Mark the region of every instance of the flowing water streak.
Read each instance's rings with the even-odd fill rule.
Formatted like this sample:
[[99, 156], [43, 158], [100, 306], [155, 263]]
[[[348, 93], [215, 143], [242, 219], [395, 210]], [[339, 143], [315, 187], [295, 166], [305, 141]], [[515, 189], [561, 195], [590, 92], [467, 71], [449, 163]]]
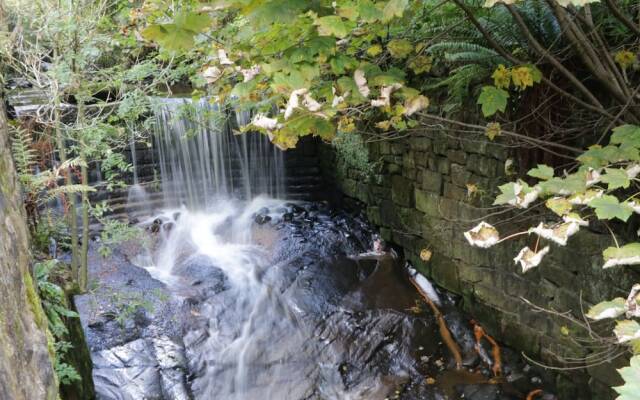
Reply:
[[247, 112], [237, 112], [235, 121], [230, 120], [215, 104], [211, 104], [206, 98], [196, 101], [180, 98], [166, 98], [153, 101], [156, 121], [154, 139], [158, 153], [165, 206], [170, 207], [185, 205], [190, 209], [204, 209], [215, 204], [217, 198], [227, 198], [232, 197], [250, 199], [262, 194], [277, 198], [285, 198], [283, 153], [271, 144], [266, 136], [256, 133], [234, 134], [233, 125], [245, 125], [250, 119]]
[[[219, 199], [214, 211], [190, 211], [185, 208], [168, 210], [142, 223], [149, 224], [159, 217], [163, 222], [160, 234], [160, 242], [149, 270], [154, 277], [177, 289], [193, 287], [193, 281], [200, 279], [194, 273], [210, 277], [220, 270], [225, 276], [226, 303], [220, 305], [214, 296], [202, 309], [202, 317], [208, 320], [202, 331], [188, 332], [184, 342], [192, 349], [189, 362], [194, 370], [205, 371], [192, 382], [192, 388], [198, 399], [220, 398], [244, 400], [263, 398], [282, 398], [282, 382], [286, 382], [291, 372], [286, 366], [288, 360], [295, 356], [304, 340], [295, 327], [295, 319], [281, 302], [278, 292], [264, 278], [273, 267], [268, 262], [268, 255], [264, 247], [258, 245], [252, 234], [254, 214], [266, 208], [274, 210], [281, 206], [281, 201], [258, 196], [250, 202]], [[273, 382], [256, 382], [266, 374], [274, 378]], [[283, 337], [287, 337], [287, 346], [283, 348], [276, 345]], [[278, 213], [271, 213], [272, 218], [277, 218]], [[262, 397], [275, 392], [274, 397]]]

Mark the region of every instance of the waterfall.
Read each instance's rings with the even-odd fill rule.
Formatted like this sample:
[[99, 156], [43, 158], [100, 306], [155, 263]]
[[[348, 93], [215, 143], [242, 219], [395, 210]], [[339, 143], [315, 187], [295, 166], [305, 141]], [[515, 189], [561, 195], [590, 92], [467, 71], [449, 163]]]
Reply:
[[211, 207], [217, 199], [230, 197], [248, 199], [261, 195], [279, 198], [285, 198], [283, 153], [269, 142], [267, 136], [257, 133], [234, 134], [233, 127], [246, 124], [251, 116], [245, 112], [237, 112], [234, 121], [207, 99], [196, 101], [179, 98], [167, 98], [154, 101], [155, 124], [154, 141], [158, 153], [164, 203], [166, 207], [185, 205], [192, 209]]

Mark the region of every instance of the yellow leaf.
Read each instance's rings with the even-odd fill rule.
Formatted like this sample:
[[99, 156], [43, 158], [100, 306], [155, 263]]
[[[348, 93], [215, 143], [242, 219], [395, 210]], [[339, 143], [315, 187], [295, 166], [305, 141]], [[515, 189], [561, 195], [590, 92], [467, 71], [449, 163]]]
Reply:
[[381, 45], [377, 44], [374, 45], [368, 48], [366, 52], [368, 56], [374, 57], [382, 53], [382, 49]]
[[533, 86], [533, 76], [529, 67], [523, 66], [521, 67], [513, 68], [511, 74], [512, 79], [515, 86], [519, 88], [520, 90], [524, 90], [526, 87]]
[[625, 70], [634, 63], [636, 59], [636, 55], [630, 51], [626, 50], [618, 51], [615, 55], [615, 60], [620, 66], [623, 70]]
[[387, 131], [391, 126], [391, 121], [387, 120], [383, 121], [381, 121], [377, 123], [376, 122], [376, 127], [385, 131]]
[[485, 130], [485, 134], [489, 139], [493, 141], [496, 137], [501, 135], [501, 127], [500, 123], [494, 122], [496, 123], [488, 123]]
[[431, 251], [427, 249], [423, 249], [420, 253], [420, 259], [423, 261], [427, 262], [431, 259], [432, 255], [432, 253]]
[[510, 86], [511, 80], [511, 72], [504, 65], [500, 64], [497, 69], [493, 72], [492, 77], [494, 80], [494, 85], [499, 88], [506, 89]]

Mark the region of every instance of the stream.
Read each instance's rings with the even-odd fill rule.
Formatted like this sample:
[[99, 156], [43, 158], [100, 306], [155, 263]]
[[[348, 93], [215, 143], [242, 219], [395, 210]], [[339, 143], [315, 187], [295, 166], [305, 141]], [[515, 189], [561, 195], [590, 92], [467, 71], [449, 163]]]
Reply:
[[[288, 202], [255, 193], [281, 194], [284, 177], [281, 161], [262, 136], [220, 138], [225, 129], [201, 124], [208, 119], [202, 114], [198, 125], [168, 117], [177, 109], [176, 101], [167, 101], [158, 109], [157, 148], [161, 155], [164, 204], [158, 208], [138, 204], [130, 209], [130, 219], [140, 230], [140, 235], [115, 247], [106, 258], [99, 254], [100, 241], [93, 241], [90, 251], [90, 292], [74, 297], [93, 362], [93, 376], [98, 399], [173, 399], [276, 400], [331, 399], [373, 400], [394, 399], [425, 399], [524, 400], [532, 390], [545, 387], [538, 371], [510, 349], [501, 347], [501, 370], [498, 377], [492, 370], [495, 360], [486, 341], [477, 347], [471, 318], [459, 310], [460, 299], [433, 286], [420, 275], [421, 295], [412, 282], [410, 267], [390, 248], [385, 248], [359, 211], [337, 209], [324, 202]], [[423, 297], [424, 292], [438, 308], [462, 356], [460, 369], [443, 337], [438, 319]], [[142, 186], [135, 185], [136, 200], [148, 198]], [[188, 143], [181, 139], [186, 131], [196, 129], [196, 136]], [[545, 392], [535, 398], [549, 400], [556, 398]], [[195, 112], [210, 112], [209, 106], [201, 105]]]

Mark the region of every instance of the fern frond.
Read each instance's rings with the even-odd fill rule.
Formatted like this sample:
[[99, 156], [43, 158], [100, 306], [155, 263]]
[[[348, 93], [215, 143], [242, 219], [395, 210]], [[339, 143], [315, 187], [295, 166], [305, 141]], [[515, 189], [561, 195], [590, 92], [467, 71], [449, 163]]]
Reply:
[[70, 185], [66, 185], [57, 187], [48, 191], [46, 197], [43, 201], [47, 202], [53, 199], [62, 194], [69, 195], [67, 194], [72, 194], [88, 192], [94, 192], [97, 190], [93, 187], [88, 185], [78, 184], [74, 184]]
[[11, 147], [16, 169], [22, 180], [27, 176], [31, 176], [33, 166], [36, 162], [36, 152], [31, 148], [32, 140], [31, 136], [28, 131], [18, 128], [12, 128], [12, 143]]
[[60, 175], [60, 172], [65, 170], [69, 168], [83, 167], [87, 167], [87, 163], [79, 157], [75, 157], [75, 158], [68, 159], [59, 166], [56, 169], [56, 175]]

